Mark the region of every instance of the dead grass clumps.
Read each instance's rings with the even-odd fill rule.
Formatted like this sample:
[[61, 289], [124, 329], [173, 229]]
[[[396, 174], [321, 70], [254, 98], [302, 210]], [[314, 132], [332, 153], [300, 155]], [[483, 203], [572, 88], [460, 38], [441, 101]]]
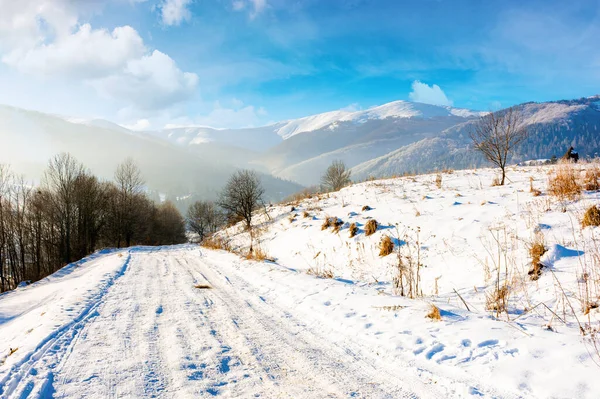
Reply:
[[442, 174], [437, 174], [436, 176], [435, 183], [437, 188], [440, 189], [442, 188]]
[[362, 211], [365, 212], [363, 211], [368, 211], [372, 209], [370, 206], [366, 205], [362, 207]]
[[317, 276], [315, 277], [331, 279], [335, 277], [332, 271], [328, 269], [322, 268], [323, 269], [317, 268], [310, 267], [306, 272], [307, 274]]
[[438, 307], [432, 304], [430, 306], [430, 312], [425, 316], [428, 318], [436, 321], [440, 321], [442, 320], [440, 311]]
[[548, 190], [549, 193], [561, 200], [573, 200], [578, 198], [582, 190], [582, 188], [578, 181], [575, 171], [573, 166], [566, 164], [558, 166], [554, 175], [550, 177], [549, 181]]
[[485, 294], [486, 298], [486, 309], [490, 311], [494, 311], [498, 314], [502, 313], [507, 312], [508, 308], [509, 290], [508, 286], [505, 285], [495, 288], [493, 292]]
[[583, 217], [582, 222], [582, 227], [593, 226], [600, 226], [600, 208], [597, 207], [599, 206], [594, 205], [587, 209]]
[[544, 265], [540, 261], [541, 257], [545, 254], [547, 250], [544, 241], [543, 235], [538, 233], [535, 237], [533, 242], [529, 246], [529, 252], [531, 259], [531, 268], [528, 273], [530, 279], [534, 281], [538, 280], [541, 275]]
[[349, 229], [349, 233], [350, 233], [349, 237], [351, 238], [355, 236], [358, 232], [358, 228], [356, 224], [354, 222], [350, 224]]
[[259, 261], [272, 260], [262, 248], [259, 247], [251, 249], [246, 256], [247, 261], [248, 260], [254, 260]]
[[368, 236], [372, 235], [373, 234], [377, 231], [378, 226], [378, 222], [374, 219], [371, 219], [366, 223], [365, 228], [365, 235]]
[[343, 224], [342, 220], [336, 217], [326, 217], [321, 227], [321, 230], [325, 230], [331, 227], [333, 227], [333, 232], [339, 232], [340, 229]]
[[592, 191], [596, 191], [600, 189], [599, 178], [600, 180], [600, 167], [596, 165], [586, 170], [584, 178], [584, 184], [585, 190]]
[[204, 239], [201, 244], [203, 247], [216, 250], [220, 250], [231, 251], [231, 246], [228, 240], [220, 236], [214, 235]]
[[305, 218], [309, 218], [310, 216], [310, 214], [306, 211], [303, 212], [303, 217]]
[[531, 192], [534, 197], [540, 196], [542, 193], [541, 191], [535, 188], [534, 189], [533, 182], [534, 181], [533, 177], [530, 177], [530, 194]]
[[394, 244], [389, 236], [385, 235], [381, 240], [379, 246], [380, 251], [379, 254], [380, 257], [386, 256], [392, 253], [394, 248]]
[[497, 177], [497, 176], [493, 178], [491, 185], [492, 187], [501, 186], [501, 181], [500, 177]]

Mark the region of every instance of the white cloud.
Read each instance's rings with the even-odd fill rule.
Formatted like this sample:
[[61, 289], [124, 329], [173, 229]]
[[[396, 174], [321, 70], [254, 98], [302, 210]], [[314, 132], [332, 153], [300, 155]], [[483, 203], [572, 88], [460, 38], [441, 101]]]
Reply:
[[453, 104], [451, 100], [449, 100], [445, 94], [439, 86], [434, 84], [430, 86], [417, 80], [412, 83], [412, 92], [410, 92], [409, 97], [411, 101], [429, 104], [437, 105], [450, 106]]
[[37, 75], [64, 75], [73, 77], [88, 78], [101, 77], [112, 71], [125, 67], [130, 60], [142, 57], [146, 51], [143, 41], [135, 30], [128, 26], [119, 27], [110, 32], [104, 29], [93, 30], [89, 24], [85, 24], [72, 34], [59, 37], [52, 43], [27, 48], [19, 47], [2, 57], [2, 61], [6, 64], [21, 71]]
[[250, 18], [253, 19], [257, 16], [264, 11], [267, 6], [267, 0], [233, 0], [232, 6], [234, 11], [241, 11], [248, 8]]
[[90, 84], [107, 97], [127, 100], [142, 109], [150, 110], [163, 108], [191, 97], [195, 91], [198, 83], [198, 77], [195, 73], [182, 72], [171, 58], [158, 50], [154, 50], [150, 55], [146, 55], [139, 59], [130, 60], [123, 70], [101, 79], [91, 80]]
[[161, 11], [162, 23], [169, 26], [174, 25], [178, 25], [185, 20], [185, 21], [189, 21], [191, 18], [191, 13], [188, 7], [192, 0], [164, 0], [160, 6]]
[[[90, 85], [100, 93], [124, 107], [151, 110], [169, 107], [192, 96], [198, 84], [198, 75], [181, 71], [169, 56], [157, 50], [148, 49], [137, 31], [129, 26], [116, 27], [112, 32], [105, 29], [95, 29], [89, 24], [79, 24], [79, 17], [100, 2], [93, 0], [85, 2], [76, 0], [0, 0], [0, 60], [6, 65], [20, 72], [34, 76], [61, 78], [65, 82]], [[169, 11], [169, 18], [185, 17], [185, 10], [178, 13]], [[179, 5], [187, 5], [191, 0], [179, 0]]]

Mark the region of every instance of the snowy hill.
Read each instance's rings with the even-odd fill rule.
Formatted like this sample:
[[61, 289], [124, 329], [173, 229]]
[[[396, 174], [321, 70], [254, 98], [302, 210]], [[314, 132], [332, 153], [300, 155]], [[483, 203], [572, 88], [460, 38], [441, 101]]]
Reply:
[[[459, 385], [449, 397], [539, 398], [562, 397], [595, 398], [600, 387], [596, 378], [600, 361], [600, 337], [589, 333], [600, 326], [600, 312], [596, 305], [600, 298], [600, 268], [597, 237], [600, 227], [581, 227], [584, 211], [600, 200], [599, 191], [584, 192], [579, 200], [566, 202], [548, 193], [549, 180], [560, 167], [511, 167], [508, 174], [511, 183], [503, 187], [491, 187], [490, 183], [499, 171], [493, 169], [465, 170], [438, 175], [423, 175], [359, 183], [338, 192], [302, 200], [269, 209], [270, 217], [261, 216], [256, 222], [258, 234], [254, 238], [254, 249], [269, 260], [261, 278], [275, 282], [285, 274], [287, 287], [293, 286], [306, 275], [315, 276], [318, 287], [306, 291], [295, 305], [317, 315], [328, 330], [360, 340], [381, 356], [399, 364], [412, 364], [435, 381], [439, 388], [446, 388], [443, 377], [451, 376]], [[244, 256], [249, 248], [249, 234], [235, 227], [220, 233], [234, 251]], [[546, 250], [540, 261], [543, 265], [539, 279], [531, 279], [532, 259], [530, 249], [535, 242], [542, 242]], [[495, 311], [493, 299], [497, 284], [507, 287], [507, 313]], [[440, 308], [441, 323], [426, 318], [429, 302]], [[579, 180], [599, 165], [577, 165], [573, 171]], [[405, 296], [413, 289], [414, 301], [400, 295], [398, 265], [402, 265]], [[381, 241], [388, 236], [393, 246], [391, 254], [381, 256]], [[323, 226], [328, 218], [339, 219], [339, 228]], [[368, 236], [368, 222], [378, 221], [378, 229]], [[469, 389], [459, 387], [465, 381], [472, 381]], [[357, 227], [355, 236], [350, 235], [352, 223]], [[542, 194], [530, 193], [531, 185]], [[588, 284], [580, 277], [585, 274], [590, 279]], [[588, 333], [581, 336], [579, 325]], [[357, 293], [365, 296], [355, 301]]]
[[[597, 329], [600, 325], [600, 258], [598, 240], [599, 227], [580, 227], [584, 210], [600, 201], [599, 191], [584, 191], [577, 200], [566, 201], [549, 194], [548, 181], [559, 169], [547, 167], [510, 167], [508, 186], [490, 187], [497, 170], [483, 169], [364, 182], [329, 194], [272, 207], [255, 215], [254, 250], [265, 260], [246, 260], [251, 236], [240, 226], [232, 226], [217, 235], [230, 245], [230, 253], [191, 245], [101, 251], [29, 286], [0, 295], [0, 397], [160, 397], [427, 398], [474, 398], [520, 399], [565, 398], [595, 399], [600, 389]], [[528, 273], [532, 263], [530, 248], [539, 241], [547, 251], [538, 260], [543, 266], [536, 281]], [[577, 164], [572, 171], [578, 179], [600, 167], [594, 164]], [[506, 311], [492, 307], [498, 285], [506, 295]], [[321, 227], [328, 216], [341, 219], [338, 229]], [[386, 236], [394, 246], [389, 254], [381, 255], [380, 243]], [[368, 222], [379, 221], [378, 229], [367, 236]], [[351, 223], [358, 229], [350, 238]], [[530, 192], [531, 184], [540, 194]]]

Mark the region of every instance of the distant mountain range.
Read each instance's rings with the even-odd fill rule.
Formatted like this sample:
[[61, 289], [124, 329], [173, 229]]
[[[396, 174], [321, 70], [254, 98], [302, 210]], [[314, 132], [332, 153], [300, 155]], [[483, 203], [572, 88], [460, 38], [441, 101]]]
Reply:
[[[15, 169], [34, 179], [38, 179], [49, 158], [57, 152], [69, 151], [102, 177], [111, 177], [117, 164], [129, 155], [137, 161], [146, 177], [148, 186], [173, 198], [215, 198], [230, 173], [237, 168], [253, 168], [261, 173], [270, 200], [278, 200], [306, 186], [318, 184], [321, 174], [333, 160], [340, 159], [350, 168], [354, 179], [400, 174], [404, 172], [423, 172], [446, 168], [460, 168], [484, 165], [486, 161], [471, 148], [469, 133], [474, 121], [486, 113], [471, 110], [402, 101], [396, 101], [373, 108], [353, 112], [340, 110], [277, 123], [263, 127], [240, 129], [216, 129], [205, 127], [183, 127], [144, 132], [135, 132], [108, 121], [70, 119], [0, 105], [0, 163], [11, 163]], [[585, 157], [600, 153], [600, 96], [574, 100], [522, 104], [518, 107], [530, 132], [529, 138], [514, 154], [513, 161], [562, 155], [571, 144]]]

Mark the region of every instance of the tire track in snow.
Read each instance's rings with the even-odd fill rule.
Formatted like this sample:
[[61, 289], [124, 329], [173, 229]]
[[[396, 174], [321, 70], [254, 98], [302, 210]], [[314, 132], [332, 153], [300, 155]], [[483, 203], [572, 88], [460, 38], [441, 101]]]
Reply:
[[122, 266], [114, 275], [108, 276], [104, 284], [99, 291], [86, 299], [86, 304], [79, 314], [70, 322], [60, 327], [42, 340], [35, 350], [26, 356], [10, 370], [0, 382], [0, 398], [18, 397], [22, 399], [32, 396], [46, 397], [52, 395], [52, 385], [54, 378], [54, 374], [52, 370], [58, 366], [64, 358], [69, 356], [71, 352], [70, 348], [74, 345], [80, 332], [89, 321], [99, 315], [96, 310], [109, 290], [120, 277], [124, 275], [128, 268], [131, 256], [129, 252]]

